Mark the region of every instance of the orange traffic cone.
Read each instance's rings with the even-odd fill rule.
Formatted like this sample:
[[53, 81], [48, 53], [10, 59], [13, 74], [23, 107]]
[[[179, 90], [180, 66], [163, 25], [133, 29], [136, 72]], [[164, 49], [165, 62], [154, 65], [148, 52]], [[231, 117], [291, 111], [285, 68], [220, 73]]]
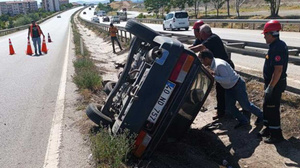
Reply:
[[48, 43], [51, 43], [52, 41], [50, 37], [50, 34], [48, 32]]
[[15, 54], [15, 52], [10, 39], [9, 40], [9, 54], [11, 55]]
[[28, 43], [27, 48], [26, 55], [32, 55], [33, 54], [30, 42], [29, 38], [28, 40]]
[[45, 38], [43, 38], [42, 48], [42, 52], [46, 54], [47, 54], [48, 49], [47, 48], [45, 40]]

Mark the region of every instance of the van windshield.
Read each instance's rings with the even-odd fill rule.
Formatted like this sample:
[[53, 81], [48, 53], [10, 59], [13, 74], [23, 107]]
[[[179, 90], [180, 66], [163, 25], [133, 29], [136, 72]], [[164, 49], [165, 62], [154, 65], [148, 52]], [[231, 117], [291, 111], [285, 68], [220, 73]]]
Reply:
[[186, 12], [177, 12], [179, 13], [175, 13], [175, 17], [178, 18], [187, 18], [188, 17], [188, 13]]

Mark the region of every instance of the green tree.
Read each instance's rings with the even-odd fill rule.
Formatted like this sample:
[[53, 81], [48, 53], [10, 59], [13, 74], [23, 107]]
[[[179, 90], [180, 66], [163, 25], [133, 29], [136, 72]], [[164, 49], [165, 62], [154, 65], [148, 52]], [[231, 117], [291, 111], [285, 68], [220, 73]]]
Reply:
[[212, 0], [202, 0], [204, 4], [205, 8], [205, 16], [207, 16], [207, 11], [208, 3]]
[[279, 10], [280, 6], [281, 0], [264, 0], [270, 4], [269, 7], [270, 5], [271, 16], [274, 17], [278, 17]]
[[212, 2], [214, 7], [217, 11], [217, 18], [219, 15], [219, 9], [222, 7], [226, 0], [211, 0], [211, 2]]
[[196, 18], [198, 18], [199, 11], [199, 7], [202, 0], [188, 0], [187, 3], [189, 7], [192, 7], [193, 5], [194, 9], [194, 13]]
[[[167, 6], [168, 5], [170, 1], [168, 0], [145, 0], [144, 3], [145, 6], [148, 12], [154, 12], [156, 14], [156, 18], [158, 18], [158, 14], [160, 9], [162, 8], [162, 10], [164, 10], [164, 6]], [[163, 16], [163, 11], [162, 14]]]
[[8, 28], [13, 28], [14, 26], [13, 21], [10, 17], [9, 22]]
[[247, 0], [235, 0], [235, 5], [236, 13], [239, 19], [240, 15], [240, 10], [239, 12], [241, 5]]
[[227, 4], [227, 13], [229, 17], [230, 15], [230, 5], [229, 0], [226, 0]]

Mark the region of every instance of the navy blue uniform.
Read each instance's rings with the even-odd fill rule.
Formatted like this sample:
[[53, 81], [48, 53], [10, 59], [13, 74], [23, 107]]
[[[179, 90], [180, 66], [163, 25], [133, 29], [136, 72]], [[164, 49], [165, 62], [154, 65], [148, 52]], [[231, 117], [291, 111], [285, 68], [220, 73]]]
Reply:
[[[212, 34], [209, 38], [202, 42], [202, 46], [203, 45], [213, 53], [215, 58], [219, 58], [224, 60], [230, 64], [233, 69], [234, 69], [234, 65], [232, 61], [229, 58], [225, 50], [224, 44], [219, 36], [215, 34]], [[222, 116], [225, 114], [225, 89], [218, 83], [216, 83], [216, 89], [217, 107], [217, 115], [221, 117]]]
[[201, 44], [202, 44], [203, 40], [199, 40], [198, 38], [194, 41], [193, 46], [195, 46]]
[[286, 44], [278, 38], [273, 42], [269, 45], [268, 55], [266, 57], [264, 65], [263, 73], [265, 84], [265, 88], [267, 88], [270, 83], [271, 80], [274, 72], [274, 67], [282, 65], [283, 66], [283, 70], [280, 78], [273, 90], [271, 98], [268, 101], [265, 97], [263, 105], [264, 121], [264, 125], [270, 130], [271, 136], [278, 136], [282, 136], [281, 132], [280, 121], [280, 102], [282, 94], [282, 93], [286, 88], [287, 83], [286, 80], [287, 74], [286, 74], [288, 62], [288, 48]]

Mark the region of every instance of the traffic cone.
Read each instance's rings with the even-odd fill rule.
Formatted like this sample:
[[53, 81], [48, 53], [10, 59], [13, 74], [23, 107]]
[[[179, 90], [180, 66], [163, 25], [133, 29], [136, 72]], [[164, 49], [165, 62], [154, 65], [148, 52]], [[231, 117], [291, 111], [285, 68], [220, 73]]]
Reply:
[[46, 54], [47, 54], [48, 49], [47, 48], [45, 40], [45, 38], [43, 38], [42, 48], [42, 52]]
[[27, 48], [26, 55], [32, 55], [33, 53], [30, 42], [29, 38], [28, 40], [28, 43]]
[[50, 37], [50, 34], [48, 32], [48, 43], [51, 43], [52, 41]]
[[11, 55], [15, 54], [15, 52], [10, 39], [9, 40], [9, 54]]

